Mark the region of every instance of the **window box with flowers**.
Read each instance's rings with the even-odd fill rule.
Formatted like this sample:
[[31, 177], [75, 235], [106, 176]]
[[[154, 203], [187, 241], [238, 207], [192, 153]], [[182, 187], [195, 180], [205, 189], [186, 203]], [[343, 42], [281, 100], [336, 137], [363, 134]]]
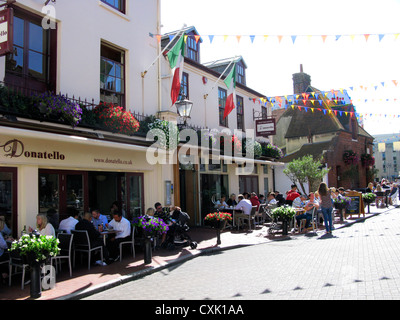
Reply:
[[105, 104], [101, 103], [93, 110], [99, 120], [101, 125], [108, 130], [112, 132], [117, 133], [128, 135], [133, 135], [138, 131], [139, 127], [139, 122], [135, 118], [131, 112], [125, 110], [121, 107], [113, 104]]
[[361, 161], [362, 165], [366, 167], [373, 166], [375, 163], [375, 158], [370, 154], [362, 154], [361, 157]]
[[[220, 138], [220, 148], [221, 154], [225, 155], [225, 151], [230, 151], [229, 146], [230, 144], [231, 146], [232, 154], [230, 155], [241, 154], [242, 154], [242, 143], [240, 139], [236, 136], [235, 135], [229, 136], [221, 135]], [[229, 143], [228, 144], [225, 149], [225, 142]]]
[[74, 127], [76, 127], [80, 122], [82, 118], [82, 110], [79, 104], [75, 103], [71, 101], [63, 95], [56, 95], [50, 92], [46, 92], [39, 95], [35, 95], [33, 99], [35, 107], [40, 111], [40, 113], [50, 120], [54, 120], [58, 121], [60, 120], [64, 121]]
[[151, 130], [147, 134], [146, 139], [154, 139], [156, 146], [163, 149], [169, 150], [173, 150], [177, 148], [179, 140], [179, 131], [178, 126], [174, 123], [169, 121], [156, 118], [153, 122], [148, 124], [148, 128]]
[[262, 156], [271, 158], [278, 159], [282, 158], [284, 155], [281, 149], [278, 147], [272, 144], [268, 143], [263, 143], [262, 145], [261, 143], [262, 152]]
[[345, 150], [343, 154], [343, 160], [345, 164], [350, 165], [354, 165], [358, 164], [359, 160], [358, 156], [354, 151], [350, 150]]

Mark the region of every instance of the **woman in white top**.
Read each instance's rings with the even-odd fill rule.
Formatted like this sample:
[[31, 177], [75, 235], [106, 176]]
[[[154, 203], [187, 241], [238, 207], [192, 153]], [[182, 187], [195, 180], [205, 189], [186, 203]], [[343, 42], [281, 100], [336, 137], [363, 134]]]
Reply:
[[[55, 230], [53, 226], [49, 223], [48, 222], [47, 216], [43, 214], [38, 214], [36, 218], [36, 224], [37, 230], [40, 234], [41, 235], [46, 235], [55, 237]], [[29, 232], [32, 232], [33, 230], [30, 226], [29, 228]]]

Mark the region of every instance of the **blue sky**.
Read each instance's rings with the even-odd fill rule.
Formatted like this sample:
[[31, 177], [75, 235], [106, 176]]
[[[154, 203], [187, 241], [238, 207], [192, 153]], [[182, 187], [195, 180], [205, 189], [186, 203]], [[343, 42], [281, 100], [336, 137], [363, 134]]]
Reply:
[[[248, 67], [246, 75], [248, 86], [267, 96], [288, 95], [293, 94], [292, 74], [298, 72], [302, 63], [304, 71], [310, 75], [313, 86], [324, 91], [343, 88], [347, 90], [359, 113], [369, 115], [365, 120], [365, 128], [371, 134], [398, 133], [400, 129], [400, 118], [392, 116], [400, 114], [400, 36], [396, 39], [393, 34], [400, 33], [400, 0], [361, 1], [357, 0], [336, 1], [306, 0], [301, 1], [285, 0], [274, 1], [264, 0], [161, 0], [161, 20], [163, 33], [179, 29], [185, 24], [195, 27], [202, 37], [201, 56], [201, 63], [238, 55], [242, 55]], [[363, 34], [371, 34], [367, 42]], [[208, 35], [209, 35], [215, 35], [211, 44]], [[380, 42], [378, 34], [385, 34]], [[325, 43], [320, 35], [327, 35]], [[399, 80], [398, 87], [391, 80]], [[277, 35], [284, 36], [279, 43]], [[255, 35], [252, 43], [249, 35]], [[335, 35], [342, 35], [337, 41]], [[291, 36], [296, 36], [294, 44]], [[270, 35], [265, 41], [264, 35]], [[238, 42], [237, 35], [242, 36]]]

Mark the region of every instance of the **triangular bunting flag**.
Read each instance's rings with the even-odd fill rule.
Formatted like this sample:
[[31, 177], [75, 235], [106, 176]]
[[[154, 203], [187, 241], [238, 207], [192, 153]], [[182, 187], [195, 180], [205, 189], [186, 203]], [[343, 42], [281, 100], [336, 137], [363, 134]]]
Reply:
[[364, 34], [364, 36], [366, 40], [366, 42], [367, 42], [370, 35], [371, 34]]
[[383, 34], [379, 34], [379, 42], [381, 42], [381, 41], [385, 35]]
[[199, 39], [200, 39], [200, 35], [194, 35], [196, 43], [198, 43]]
[[280, 44], [283, 36], [281, 35], [278, 35], [277, 37]]
[[210, 35], [208, 36], [209, 38], [210, 44], [211, 44], [214, 38], [214, 35]]
[[297, 37], [296, 35], [293, 35], [291, 36], [292, 40], [293, 44], [294, 44]]
[[255, 38], [255, 35], [250, 35], [249, 38], [250, 36], [251, 43], [253, 43]]
[[225, 35], [223, 36], [224, 38], [224, 42], [227, 40], [228, 36], [229, 35]]
[[325, 43], [327, 36], [328, 35], [321, 35], [323, 42]]
[[238, 42], [239, 43], [241, 39], [241, 35], [237, 35], [236, 37]]

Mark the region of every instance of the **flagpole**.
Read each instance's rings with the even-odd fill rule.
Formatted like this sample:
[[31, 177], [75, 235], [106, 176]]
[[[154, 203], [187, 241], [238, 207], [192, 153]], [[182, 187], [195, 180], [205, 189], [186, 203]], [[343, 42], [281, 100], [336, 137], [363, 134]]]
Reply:
[[[210, 91], [212, 91], [215, 87], [218, 82], [229, 68], [232, 64], [233, 63], [235, 62], [236, 64], [236, 58], [237, 60], [238, 56], [235, 56], [234, 58], [229, 64], [226, 68], [221, 74], [220, 76], [215, 82], [213, 86]], [[207, 92], [204, 96], [204, 99], [207, 99], [208, 95], [208, 94]]]
[[179, 38], [184, 35], [184, 30], [187, 26], [188, 25], [184, 24], [181, 30], [177, 33], [176, 33], [174, 37], [161, 52], [154, 60], [151, 64], [145, 71], [141, 73], [142, 78], [144, 78], [148, 71], [157, 61], [160, 57], [168, 48], [173, 41], [179, 36]]

